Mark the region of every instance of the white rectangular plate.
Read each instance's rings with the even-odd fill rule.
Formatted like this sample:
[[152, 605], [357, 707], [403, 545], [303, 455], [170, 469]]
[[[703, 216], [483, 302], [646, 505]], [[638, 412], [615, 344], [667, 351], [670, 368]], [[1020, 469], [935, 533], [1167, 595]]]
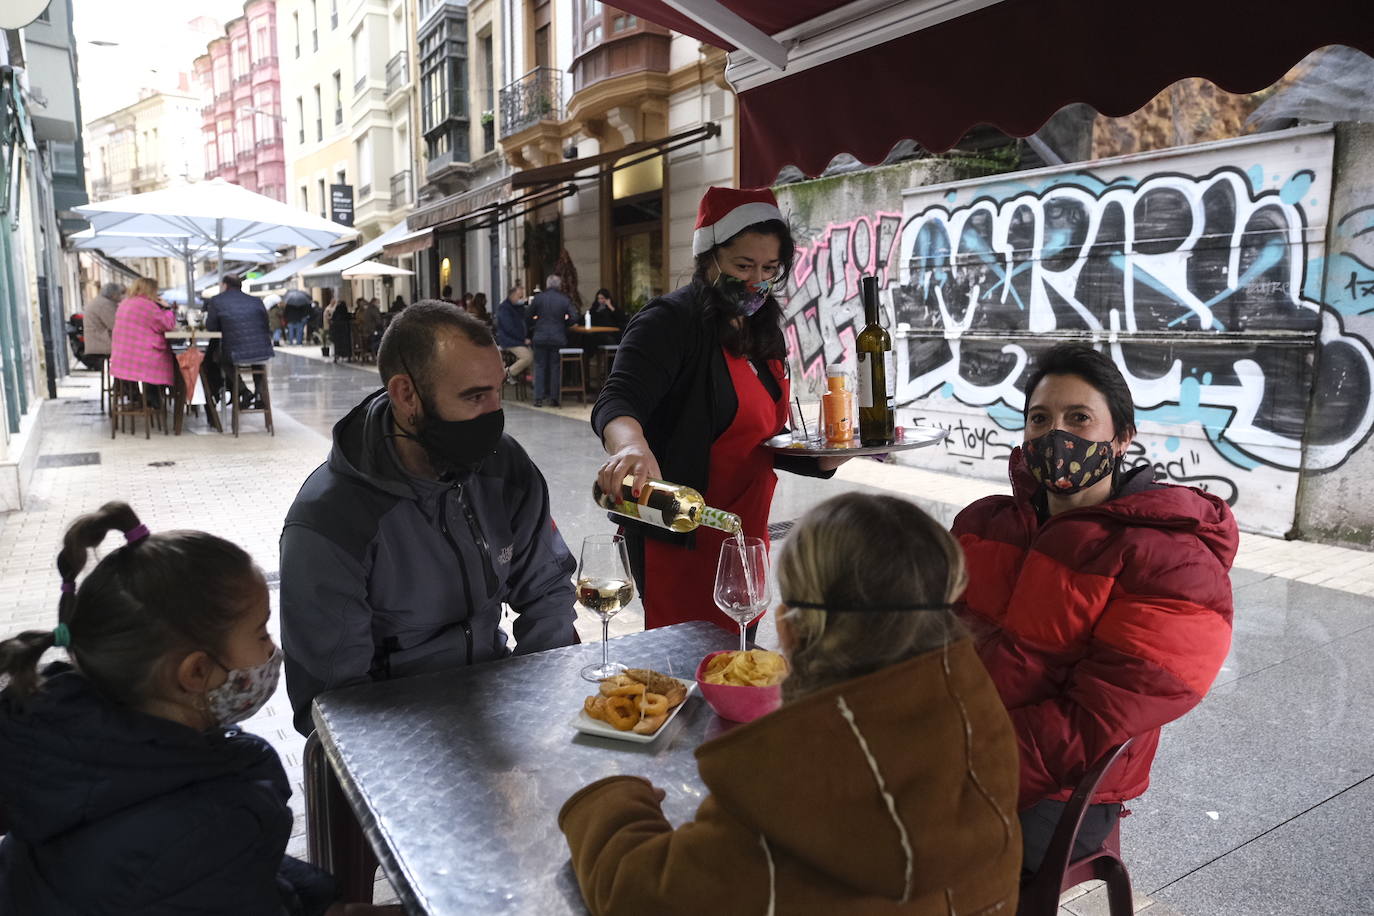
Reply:
[[[683, 702], [672, 710], [665, 721], [654, 733], [646, 735], [638, 734], [631, 730], [623, 731], [618, 730], [608, 723], [590, 717], [584, 710], [580, 710], [571, 724], [577, 731], [594, 736], [637, 743], [649, 743], [655, 740], [667, 730], [677, 715], [691, 700], [697, 686], [695, 681], [676, 679], [686, 689], [687, 695]], [[594, 691], [599, 685], [589, 683]]]

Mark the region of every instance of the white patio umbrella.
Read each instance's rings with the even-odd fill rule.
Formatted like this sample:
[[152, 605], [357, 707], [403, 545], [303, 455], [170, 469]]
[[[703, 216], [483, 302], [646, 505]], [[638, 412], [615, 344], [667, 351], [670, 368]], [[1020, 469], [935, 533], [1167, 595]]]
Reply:
[[77, 250], [97, 250], [114, 257], [160, 257], [181, 259], [186, 270], [187, 287], [183, 302], [193, 302], [192, 280], [195, 260], [215, 254], [220, 260], [217, 264], [222, 265], [224, 258], [255, 263], [269, 263], [276, 260], [276, 253], [271, 249], [254, 243], [239, 243], [219, 248], [203, 239], [171, 234], [138, 235], [119, 232], [98, 233], [93, 229], [87, 229], [70, 236], [70, 246]]
[[413, 275], [414, 272], [373, 260], [367, 260], [341, 271], [341, 276], [350, 279], [359, 279]]
[[323, 247], [356, 235], [357, 231], [216, 178], [216, 179], [82, 205], [74, 209], [89, 221], [96, 234], [115, 233], [153, 238], [165, 235], [184, 236], [192, 243], [204, 243], [216, 249], [221, 272], [226, 248], [250, 246], [272, 249], [286, 246]]

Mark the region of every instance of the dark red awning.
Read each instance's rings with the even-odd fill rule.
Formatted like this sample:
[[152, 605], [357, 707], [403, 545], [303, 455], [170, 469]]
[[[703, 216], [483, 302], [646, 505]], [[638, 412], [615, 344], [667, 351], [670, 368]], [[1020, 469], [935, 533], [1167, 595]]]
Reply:
[[[1272, 84], [1311, 51], [1329, 44], [1350, 45], [1374, 56], [1374, 8], [1368, 0], [1252, 0], [1243, 4], [1213, 0], [1005, 0], [985, 8], [739, 93], [741, 185], [770, 185], [781, 168], [791, 163], [809, 175], [819, 174], [836, 154], [846, 151], [865, 163], [879, 163], [899, 140], [913, 139], [931, 152], [949, 149], [974, 126], [987, 123], [1012, 136], [1028, 136], [1066, 104], [1084, 102], [1110, 117], [1133, 113], [1169, 84], [1187, 77], [1203, 77], [1232, 93], [1253, 92]], [[724, 0], [721, 4], [770, 36], [846, 5], [832, 0]], [[656, 0], [615, 0], [617, 7], [727, 49], [731, 44]]]

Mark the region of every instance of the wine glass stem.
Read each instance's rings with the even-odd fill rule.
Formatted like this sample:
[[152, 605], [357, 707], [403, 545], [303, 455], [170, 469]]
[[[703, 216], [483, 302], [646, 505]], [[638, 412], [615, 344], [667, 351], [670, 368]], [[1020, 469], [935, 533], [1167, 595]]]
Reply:
[[608, 646], [609, 618], [602, 618], [603, 627], [602, 652], [602, 667], [603, 671], [609, 669]]
[[740, 629], [740, 651], [743, 652], [747, 651], [747, 644], [746, 637], [747, 631], [745, 623], [741, 621], [739, 625]]

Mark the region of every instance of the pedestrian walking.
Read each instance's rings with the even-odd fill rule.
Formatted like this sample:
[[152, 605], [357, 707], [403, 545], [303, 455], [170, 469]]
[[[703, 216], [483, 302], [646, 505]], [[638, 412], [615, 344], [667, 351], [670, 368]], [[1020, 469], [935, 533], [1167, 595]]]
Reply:
[[[285, 333], [285, 322], [281, 296], [274, 294], [265, 298], [261, 303], [267, 307], [268, 324], [272, 347], [280, 347]], [[229, 289], [226, 283], [225, 290]]]
[[[26, 632], [0, 643], [0, 791], [0, 818], [9, 828], [0, 845], [0, 911], [7, 913], [248, 913], [343, 916], [334, 881], [327, 872], [285, 854], [293, 823], [290, 782], [273, 747], [236, 726], [266, 705], [277, 684], [283, 656], [268, 633], [269, 595], [263, 573], [239, 546], [197, 530], [150, 534], [129, 505], [115, 501], [71, 524], [56, 562], [62, 581], [56, 629]], [[110, 531], [122, 533], [125, 544], [106, 554], [80, 583], [78, 578]], [[39, 667], [42, 655], [52, 649], [64, 650], [69, 659]], [[396, 913], [399, 909], [369, 907], [349, 913]], [[198, 600], [185, 600], [193, 582]]]
[[287, 292], [283, 299], [284, 318], [287, 329], [287, 340], [290, 345], [297, 346], [305, 343], [306, 328], [311, 314], [312, 301], [308, 293], [303, 290], [294, 289]]
[[326, 312], [326, 318], [328, 325], [330, 338], [333, 350], [333, 362], [337, 363], [342, 355], [347, 361], [352, 361], [352, 345], [351, 316], [346, 301], [341, 298], [333, 303]]
[[546, 289], [531, 300], [527, 323], [530, 329], [529, 335], [534, 351], [535, 398], [533, 405], [538, 407], [547, 402], [550, 407], [559, 407], [561, 394], [561, 368], [559, 350], [568, 346], [568, 328], [576, 321], [576, 310], [571, 300], [562, 292], [562, 279], [556, 275], [550, 275], [546, 281]]

